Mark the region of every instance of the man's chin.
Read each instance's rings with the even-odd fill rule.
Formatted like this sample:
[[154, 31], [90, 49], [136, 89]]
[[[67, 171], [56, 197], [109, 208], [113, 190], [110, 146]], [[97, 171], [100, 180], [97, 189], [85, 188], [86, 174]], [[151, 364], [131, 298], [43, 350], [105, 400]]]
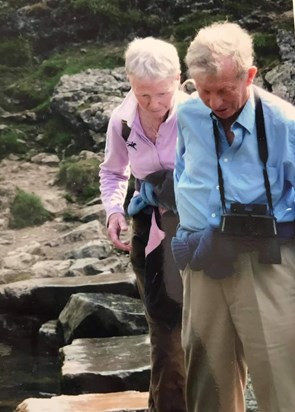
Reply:
[[228, 110], [227, 109], [225, 110], [215, 111], [214, 113], [217, 117], [223, 119], [227, 119], [229, 118], [234, 114], [232, 113]]

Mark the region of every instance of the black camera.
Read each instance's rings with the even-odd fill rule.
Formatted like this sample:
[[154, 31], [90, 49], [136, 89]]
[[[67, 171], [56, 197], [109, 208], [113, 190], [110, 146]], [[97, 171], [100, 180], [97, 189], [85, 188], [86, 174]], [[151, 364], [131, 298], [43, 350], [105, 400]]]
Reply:
[[221, 224], [221, 232], [229, 235], [238, 236], [265, 237], [273, 237], [277, 235], [277, 231], [275, 218], [267, 214], [267, 206], [264, 204], [250, 204], [232, 203], [231, 206], [230, 213], [222, 215]]
[[267, 205], [263, 204], [251, 204], [231, 203], [230, 213], [223, 214], [221, 218], [220, 230], [222, 234], [230, 236], [238, 237], [241, 241], [250, 240], [251, 244], [259, 253], [259, 263], [270, 263], [272, 264], [281, 263], [280, 245], [277, 235], [277, 228], [274, 216], [269, 215], [267, 211]]

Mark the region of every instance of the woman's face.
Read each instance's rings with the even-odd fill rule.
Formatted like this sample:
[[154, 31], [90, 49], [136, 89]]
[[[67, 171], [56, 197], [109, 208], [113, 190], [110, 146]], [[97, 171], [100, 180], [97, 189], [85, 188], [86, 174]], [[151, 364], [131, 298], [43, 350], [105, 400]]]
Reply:
[[178, 87], [179, 83], [178, 77], [173, 78], [169, 78], [162, 80], [158, 80], [137, 78], [137, 77], [133, 75], [129, 77], [130, 85], [136, 97], [139, 106], [144, 112], [148, 112], [148, 114], [155, 118], [163, 118], [173, 105], [174, 99], [174, 95]]

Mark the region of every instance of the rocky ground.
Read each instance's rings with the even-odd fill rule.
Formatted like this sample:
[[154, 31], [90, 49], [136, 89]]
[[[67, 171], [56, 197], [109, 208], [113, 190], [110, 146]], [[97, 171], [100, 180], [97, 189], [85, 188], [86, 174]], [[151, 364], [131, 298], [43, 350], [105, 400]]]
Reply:
[[[10, 283], [6, 286], [0, 287], [0, 312], [9, 307], [17, 308], [26, 317], [29, 302], [33, 299], [38, 313], [52, 312], [51, 318], [58, 317], [57, 323], [63, 328], [66, 346], [60, 349], [61, 353], [65, 352], [61, 379], [63, 383], [62, 393], [76, 396], [58, 396], [48, 399], [25, 399], [18, 407], [17, 412], [34, 412], [41, 409], [51, 411], [58, 407], [61, 412], [74, 408], [79, 411], [86, 407], [90, 410], [100, 407], [102, 412], [108, 403], [124, 407], [124, 411], [146, 410], [147, 394], [142, 392], [127, 392], [110, 394], [108, 399], [90, 392], [97, 392], [93, 389], [105, 385], [100, 376], [104, 376], [107, 365], [115, 359], [116, 347], [109, 353], [113, 343], [108, 343], [108, 354], [103, 354], [101, 339], [95, 339], [88, 326], [94, 322], [106, 323], [104, 335], [109, 336], [120, 326], [122, 338], [117, 338], [119, 347], [124, 336], [145, 332], [142, 323], [136, 325], [131, 315], [125, 315], [131, 310], [126, 310], [123, 303], [126, 299], [128, 308], [133, 304], [132, 297], [123, 298], [107, 297], [108, 290], [118, 293], [125, 293], [130, 296], [132, 282], [130, 272], [123, 275], [116, 274], [116, 267], [128, 271], [128, 256], [116, 256], [122, 265], [115, 260], [108, 265], [107, 258], [102, 260], [102, 267], [97, 271], [100, 275], [83, 278], [84, 268], [82, 264], [77, 271], [72, 270], [70, 277], [62, 277], [63, 269], [55, 278], [47, 268], [58, 262], [65, 262], [65, 256], [82, 247], [87, 243], [87, 237], [69, 242], [59, 240], [79, 227], [83, 222], [65, 223], [60, 216], [38, 227], [30, 227], [19, 230], [7, 229], [4, 224], [8, 216], [2, 210], [2, 223], [3, 227], [0, 231], [0, 261], [4, 267], [12, 256], [12, 269], [0, 267], [1, 283]], [[64, 191], [54, 183], [58, 169], [57, 165], [53, 165], [19, 161], [15, 159], [5, 159], [0, 166], [0, 176], [1, 186], [12, 192], [14, 187], [20, 187], [39, 195], [45, 203], [50, 199], [52, 208], [56, 211], [60, 208], [60, 213], [68, 206], [64, 199]], [[143, 361], [141, 352], [137, 368], [140, 372], [136, 386], [128, 381], [128, 375], [132, 376], [132, 369], [126, 373], [130, 359], [125, 342], [119, 352], [119, 361], [115, 363], [115, 382], [122, 366], [125, 371], [122, 386], [118, 387], [108, 381], [107, 385], [115, 392], [125, 390], [146, 391], [148, 386], [146, 382], [148, 370]], [[30, 272], [31, 261], [25, 271], [25, 281], [14, 283], [13, 275], [7, 277], [7, 273], [23, 273], [23, 267], [22, 254], [24, 250], [31, 251], [34, 244], [38, 245], [38, 261], [34, 265], [45, 263], [39, 267], [37, 279], [36, 272]], [[55, 340], [56, 320], [43, 325], [39, 332], [45, 341]], [[250, 382], [247, 391], [247, 412], [257, 412], [257, 406]], [[122, 311], [125, 324], [120, 322], [121, 314], [115, 324], [113, 320], [118, 306], [122, 305]], [[94, 237], [106, 239], [105, 229], [102, 223]], [[71, 205], [77, 215], [83, 216], [87, 207]], [[71, 294], [77, 292], [58, 316], [57, 303], [62, 308]], [[84, 363], [91, 366], [91, 378], [85, 379]], [[73, 361], [75, 372], [67, 373], [66, 368], [72, 367]], [[139, 344], [140, 336], [135, 337], [135, 346]], [[109, 311], [109, 321], [102, 321]], [[100, 220], [104, 223], [104, 214], [100, 213]], [[81, 332], [88, 323], [87, 332]], [[75, 260], [74, 264], [88, 258]], [[124, 355], [126, 364], [121, 366]], [[46, 302], [44, 302], [44, 290], [46, 290]], [[105, 293], [105, 298], [100, 295], [94, 293]], [[130, 312], [141, 312], [140, 308]], [[82, 312], [77, 308], [85, 306]], [[79, 395], [81, 389], [86, 395]], [[134, 402], [134, 409], [128, 408]], [[106, 362], [102, 369], [102, 359]], [[14, 264], [20, 258], [20, 264]], [[87, 261], [84, 267], [90, 267]], [[51, 279], [39, 279], [43, 276]], [[91, 335], [93, 339], [84, 339]], [[97, 345], [95, 351], [91, 345]], [[16, 325], [15, 333], [20, 328]], [[98, 392], [105, 392], [102, 387]], [[138, 386], [142, 382], [142, 387]]]
[[[95, 199], [92, 204], [85, 205], [69, 203], [65, 200], [65, 190], [55, 184], [58, 171], [58, 158], [53, 162], [52, 156], [44, 154], [38, 157], [38, 163], [33, 157], [30, 162], [11, 158], [3, 160], [0, 164], [0, 284], [21, 279], [29, 279], [30, 275], [35, 276], [29, 269], [36, 261], [45, 266], [48, 261], [62, 262], [68, 258], [71, 251], [86, 244], [87, 240], [101, 242], [107, 249], [100, 258], [113, 256], [117, 265], [122, 261], [122, 267], [128, 266], [128, 256], [113, 251], [110, 243], [107, 239], [105, 224], [105, 214], [99, 199]], [[29, 192], [38, 195], [46, 209], [54, 214], [54, 219], [47, 222], [40, 226], [28, 227], [21, 229], [10, 229], [8, 225], [9, 217], [9, 207], [17, 187]], [[75, 221], [64, 221], [63, 216], [65, 212], [75, 216]], [[38, 276], [52, 277], [47, 272], [39, 271]], [[76, 228], [80, 234], [71, 234]], [[58, 276], [63, 276], [65, 272], [61, 272]], [[41, 156], [43, 163], [39, 160]]]
[[[80, 206], [71, 204], [69, 207], [64, 198], [65, 192], [63, 189], [54, 184], [58, 172], [58, 168], [57, 164], [51, 165], [21, 161], [14, 159], [4, 159], [0, 165], [0, 185], [7, 192], [14, 193], [14, 188], [19, 188], [37, 195], [41, 198], [44, 205], [50, 210], [58, 214], [63, 212], [69, 208], [79, 214]], [[63, 232], [77, 226], [77, 223], [66, 223], [59, 217], [40, 226], [28, 227], [22, 229], [14, 230], [7, 228], [8, 210], [2, 210], [2, 230], [0, 227], [0, 258], [17, 249], [27, 245], [29, 243], [37, 242], [43, 244], [44, 248], [44, 252], [48, 258], [58, 258], [70, 248], [68, 244], [62, 245], [58, 248], [52, 248], [54, 240]]]

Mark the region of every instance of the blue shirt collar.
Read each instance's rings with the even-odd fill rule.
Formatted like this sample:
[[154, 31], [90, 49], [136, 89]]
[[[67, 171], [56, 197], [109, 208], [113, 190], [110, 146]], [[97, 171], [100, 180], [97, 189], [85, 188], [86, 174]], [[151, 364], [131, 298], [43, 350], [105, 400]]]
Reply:
[[251, 88], [250, 91], [250, 95], [244, 107], [236, 121], [237, 123], [243, 127], [250, 133], [252, 133], [254, 129], [255, 125], [255, 104], [253, 88]]
[[[254, 129], [255, 125], [255, 104], [253, 88], [251, 88], [250, 91], [250, 95], [243, 109], [236, 120], [233, 124], [237, 123], [241, 126], [245, 128], [249, 133], [252, 133]], [[211, 112], [210, 116], [218, 121], [218, 120], [215, 115]]]

